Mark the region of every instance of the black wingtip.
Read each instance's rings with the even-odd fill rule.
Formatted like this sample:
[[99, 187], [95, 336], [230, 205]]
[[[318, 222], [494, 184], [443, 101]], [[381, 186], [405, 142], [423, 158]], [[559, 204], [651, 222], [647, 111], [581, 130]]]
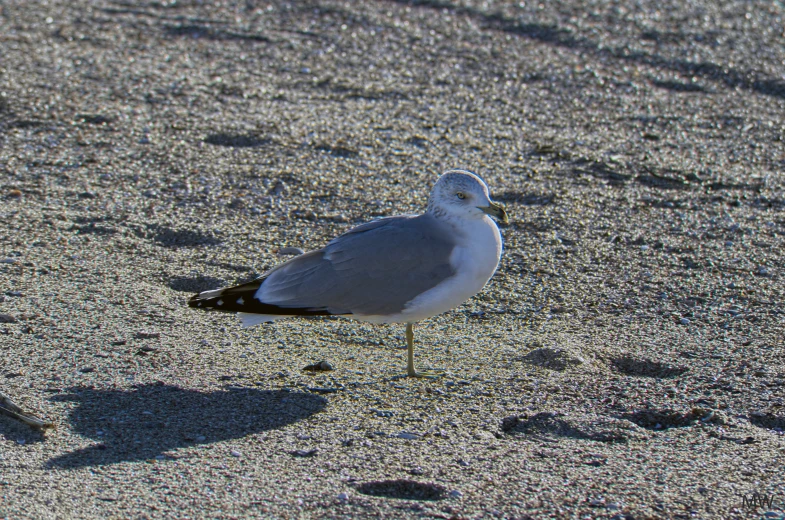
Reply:
[[209, 309], [231, 312], [245, 312], [245, 307], [241, 306], [246, 302], [250, 302], [254, 301], [254, 295], [265, 278], [258, 278], [251, 281], [235, 286], [212, 290], [206, 290], [192, 296], [188, 301], [188, 306], [192, 308]]
[[[188, 300], [188, 307], [226, 312], [240, 312], [254, 314], [279, 315], [320, 316], [327, 316], [336, 314], [326, 309], [314, 308], [292, 308], [259, 302], [254, 297], [261, 281], [257, 280], [243, 285], [216, 290], [204, 291], [194, 295]], [[205, 296], [206, 292], [210, 296]]]

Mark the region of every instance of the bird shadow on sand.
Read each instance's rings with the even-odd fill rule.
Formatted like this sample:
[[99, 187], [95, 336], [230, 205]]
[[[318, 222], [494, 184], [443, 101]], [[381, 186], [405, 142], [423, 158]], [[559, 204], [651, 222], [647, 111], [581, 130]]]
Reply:
[[304, 419], [322, 410], [328, 402], [322, 397], [306, 393], [235, 388], [210, 392], [202, 392], [159, 383], [138, 386], [132, 389], [95, 389], [87, 387], [70, 388], [69, 393], [52, 399], [78, 403], [70, 412], [68, 419], [76, 433], [97, 440], [94, 445], [57, 456], [46, 463], [47, 468], [75, 468], [106, 465], [127, 461], [150, 460], [176, 449], [240, 438], [255, 433], [279, 428]]

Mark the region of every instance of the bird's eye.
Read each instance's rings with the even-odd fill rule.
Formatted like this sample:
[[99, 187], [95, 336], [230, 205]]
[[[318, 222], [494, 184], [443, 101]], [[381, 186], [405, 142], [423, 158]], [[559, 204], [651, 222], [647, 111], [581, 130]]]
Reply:
[[458, 199], [463, 200], [467, 197], [466, 196], [464, 193], [460, 192], [459, 191], [456, 195]]

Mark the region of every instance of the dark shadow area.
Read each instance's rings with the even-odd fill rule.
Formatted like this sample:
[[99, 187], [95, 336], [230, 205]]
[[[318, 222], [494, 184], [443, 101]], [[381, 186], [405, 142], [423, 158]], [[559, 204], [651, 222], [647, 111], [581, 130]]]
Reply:
[[[181, 9], [188, 6], [188, 2], [135, 2], [113, 1], [114, 7], [100, 7], [95, 11], [108, 16], [108, 19], [93, 16], [92, 21], [96, 23], [121, 23], [130, 27], [149, 27], [148, 23], [136, 23], [128, 20], [151, 19], [159, 22], [164, 34], [172, 38], [183, 38], [204, 39], [212, 41], [241, 41], [265, 43], [276, 43], [279, 39], [250, 29], [241, 27], [226, 20], [211, 17], [189, 16], [177, 13]], [[265, 28], [266, 33], [274, 34], [282, 32], [291, 35], [310, 38], [319, 38], [318, 34], [301, 30], [288, 30], [281, 31], [276, 28]]]
[[639, 436], [634, 430], [635, 426], [626, 421], [611, 417], [593, 416], [584, 418], [572, 417], [556, 412], [540, 412], [530, 417], [526, 415], [506, 417], [502, 420], [501, 429], [504, 434], [531, 436], [535, 439], [539, 437], [564, 437], [576, 439], [610, 443], [624, 443]]
[[684, 412], [670, 409], [645, 409], [620, 415], [620, 418], [628, 420], [641, 427], [651, 430], [662, 430], [671, 428], [688, 427], [707, 417], [707, 413], [699, 408]]
[[538, 348], [530, 352], [521, 358], [522, 361], [533, 365], [540, 366], [544, 368], [561, 372], [575, 366], [581, 365], [583, 361], [573, 357], [566, 351], [560, 348], [555, 349], [545, 347]]
[[164, 7], [164, 3], [127, 5], [115, 2], [123, 7], [103, 7], [98, 10], [107, 15], [133, 15], [131, 16], [153, 18], [161, 21], [168, 20], [177, 23], [164, 23], [162, 28], [165, 34], [171, 37], [201, 38], [214, 41], [231, 40], [250, 41], [267, 43], [272, 42], [270, 38], [261, 34], [217, 28], [216, 25], [227, 25], [222, 21], [187, 17], [179, 15], [157, 14], [154, 9]]
[[665, 32], [651, 29], [653, 30], [648, 30], [641, 33], [641, 39], [661, 43], [680, 43], [686, 41], [690, 35], [669, 31]]
[[126, 461], [148, 460], [177, 448], [241, 438], [247, 435], [278, 428], [307, 418], [326, 407], [325, 398], [306, 393], [247, 389], [233, 389], [210, 392], [200, 392], [163, 384], [149, 384], [126, 390], [105, 389], [99, 390], [87, 387], [69, 388], [70, 394], [52, 398], [76, 403], [68, 418], [74, 431], [83, 436], [96, 439], [95, 445], [56, 457], [47, 462], [47, 467], [70, 468], [105, 465]]
[[632, 179], [632, 175], [619, 171], [622, 167], [619, 165], [618, 167], [600, 159], [585, 157], [574, 154], [567, 150], [559, 148], [550, 143], [542, 143], [535, 145], [534, 149], [529, 152], [532, 157], [548, 157], [552, 164], [561, 163], [565, 163], [567, 167], [562, 171], [569, 174], [578, 175], [582, 174], [605, 180], [610, 184], [618, 185], [623, 184], [628, 180]]
[[272, 143], [272, 139], [263, 138], [250, 134], [238, 134], [218, 133], [216, 134], [212, 134], [205, 138], [205, 143], [219, 146], [243, 148], [258, 147]]
[[754, 199], [751, 204], [753, 207], [766, 208], [780, 209], [785, 209], [785, 199], [781, 198], [770, 198], [766, 196], [761, 196]]
[[405, 500], [435, 501], [447, 498], [447, 490], [441, 485], [430, 483], [420, 483], [415, 481], [404, 479], [396, 480], [374, 481], [359, 484], [356, 488], [357, 492], [364, 495]]
[[99, 114], [77, 114], [75, 121], [78, 122], [82, 122], [95, 125], [105, 125], [110, 123], [114, 121], [114, 118], [106, 116]]
[[205, 24], [200, 24], [192, 23], [190, 24], [179, 24], [175, 25], [165, 24], [163, 27], [165, 33], [171, 37], [187, 37], [197, 39], [201, 38], [213, 41], [239, 40], [269, 43], [273, 41], [265, 35], [251, 33], [217, 29]]
[[524, 193], [512, 190], [509, 190], [497, 195], [492, 198], [501, 202], [512, 202], [527, 206], [544, 206], [553, 203], [555, 196], [554, 194], [544, 195], [546, 194], [524, 194]]
[[12, 128], [24, 129], [35, 128], [43, 126], [47, 124], [46, 122], [42, 121], [34, 120], [18, 119], [11, 122], [9, 126]]
[[167, 285], [172, 289], [176, 291], [195, 293], [207, 290], [217, 289], [226, 286], [227, 284], [225, 280], [219, 278], [204, 276], [189, 277], [185, 276], [171, 278]]
[[111, 216], [77, 216], [72, 219], [76, 224], [93, 224], [101, 222], [110, 222], [114, 220]]
[[427, 139], [422, 137], [415, 136], [410, 138], [405, 141], [406, 143], [419, 148], [423, 149], [427, 148], [430, 143]]
[[161, 226], [155, 226], [156, 228], [153, 240], [163, 246], [172, 248], [181, 247], [206, 246], [215, 246], [221, 244], [221, 240], [212, 235], [207, 234], [197, 230], [175, 230]]
[[754, 191], [760, 193], [766, 186], [762, 183], [753, 183], [755, 184], [740, 182], [742, 183], [726, 182], [711, 182], [704, 185], [709, 190], [713, 191], [732, 190], [739, 190]]
[[95, 223], [89, 223], [89, 224], [78, 226], [75, 225], [70, 228], [69, 227], [69, 231], [75, 231], [79, 234], [102, 235], [114, 235], [117, 231], [115, 228], [107, 226], [96, 225]]
[[760, 412], [752, 412], [749, 416], [750, 423], [758, 427], [768, 429], [785, 430], [785, 416], [781, 415], [776, 415], [772, 413]]
[[664, 172], [659, 172], [644, 166], [640, 168], [647, 172], [636, 177], [637, 182], [650, 187], [665, 190], [678, 190], [689, 189], [691, 186], [691, 181], [701, 181], [693, 174], [685, 174], [681, 172], [672, 171]]
[[657, 87], [675, 92], [687, 93], [702, 92], [706, 92], [706, 88], [701, 85], [694, 83], [690, 83], [675, 81], [664, 81], [652, 80], [652, 84]]
[[632, 376], [658, 378], [668, 378], [678, 376], [690, 370], [686, 367], [680, 366], [676, 366], [643, 358], [639, 359], [628, 356], [621, 356], [610, 360], [611, 365], [618, 371], [626, 375]]
[[336, 145], [324, 144], [320, 144], [313, 147], [317, 150], [325, 152], [336, 157], [345, 158], [352, 158], [358, 156], [358, 151], [349, 148], [344, 146]]
[[598, 160], [593, 160], [585, 158], [578, 158], [574, 163], [573, 173], [588, 175], [600, 179], [604, 180], [611, 184], [622, 184], [632, 178], [632, 175], [623, 173], [616, 167], [604, 161]]
[[[779, 78], [769, 77], [757, 71], [745, 70], [733, 66], [704, 62], [693, 62], [681, 59], [669, 58], [659, 55], [641, 51], [632, 51], [627, 47], [611, 47], [603, 46], [589, 38], [577, 34], [571, 29], [539, 23], [523, 23], [518, 19], [507, 16], [499, 12], [488, 12], [476, 8], [457, 5], [448, 1], [434, 0], [389, 0], [395, 3], [441, 11], [448, 10], [457, 15], [470, 17], [485, 24], [487, 28], [526, 38], [555, 46], [572, 49], [601, 58], [632, 62], [676, 72], [686, 77], [699, 77], [723, 84], [730, 88], [742, 88], [770, 96], [785, 98], [785, 81]], [[652, 35], [648, 32], [642, 32], [641, 39], [651, 39]]]
[[677, 199], [646, 199], [642, 201], [650, 207], [665, 209], [682, 209], [685, 205], [685, 201]]
[[147, 224], [143, 226], [134, 225], [130, 226], [135, 235], [140, 238], [150, 239], [156, 242], [161, 246], [174, 248], [183, 247], [210, 246], [220, 245], [223, 241], [213, 235], [197, 230], [182, 229], [178, 230], [157, 224]]

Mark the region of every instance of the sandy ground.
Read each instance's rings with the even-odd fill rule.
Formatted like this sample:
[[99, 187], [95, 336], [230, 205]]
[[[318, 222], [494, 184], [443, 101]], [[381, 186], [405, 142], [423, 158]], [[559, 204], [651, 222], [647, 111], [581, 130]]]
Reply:
[[[782, 3], [761, 1], [515, 2], [474, 1], [268, 2], [5, 0], [0, 8], [0, 391], [58, 425], [44, 434], [0, 415], [0, 518], [53, 518], [782, 518], [785, 505], [783, 298], [785, 52]], [[421, 211], [437, 173], [457, 166], [479, 172], [512, 216], [500, 270], [482, 293], [459, 308], [418, 326], [418, 366], [444, 367], [449, 373], [439, 381], [404, 379], [403, 326], [376, 326], [335, 319], [290, 320], [244, 331], [232, 315], [198, 312], [184, 305], [191, 292], [251, 279], [282, 260], [279, 247], [317, 248], [353, 225], [380, 216]], [[312, 374], [302, 368], [326, 359], [336, 370]]]

